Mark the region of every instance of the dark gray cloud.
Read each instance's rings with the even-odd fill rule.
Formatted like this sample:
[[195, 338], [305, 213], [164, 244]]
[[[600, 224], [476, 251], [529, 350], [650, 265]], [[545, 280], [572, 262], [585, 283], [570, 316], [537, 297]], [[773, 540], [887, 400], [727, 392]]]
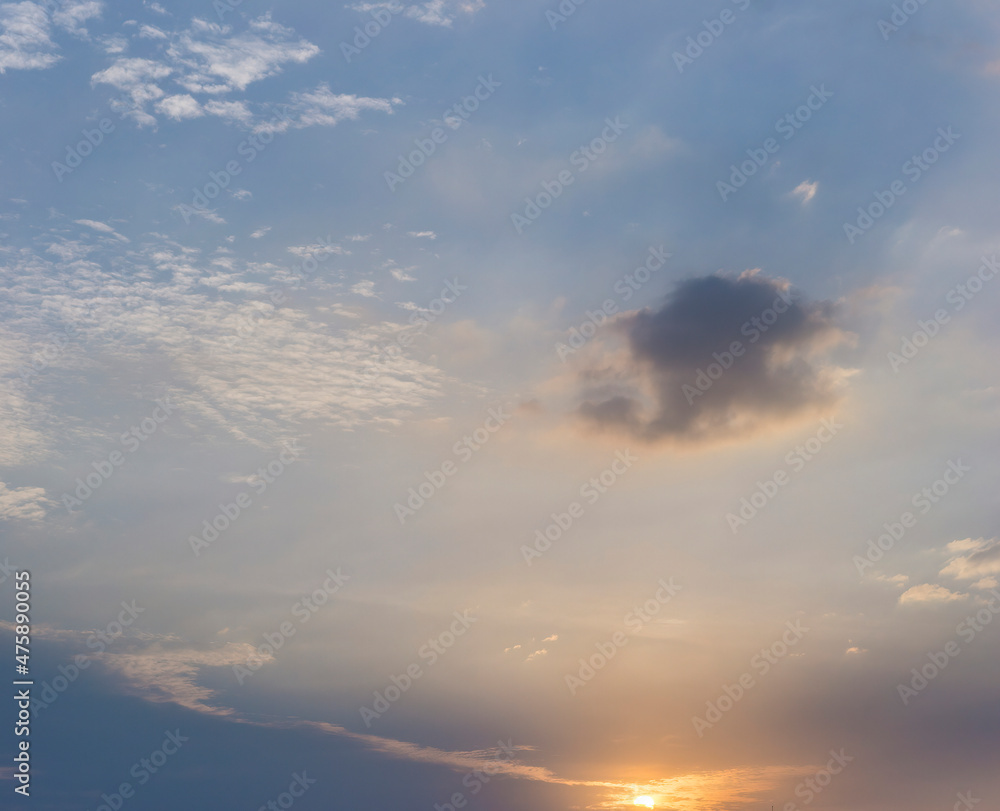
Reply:
[[832, 405], [844, 371], [823, 362], [822, 354], [848, 336], [837, 325], [837, 309], [832, 302], [808, 302], [793, 293], [788, 283], [747, 272], [736, 278], [716, 275], [682, 281], [659, 310], [647, 309], [624, 315], [615, 324], [628, 343], [625, 353], [584, 374], [587, 390], [580, 414], [593, 425], [624, 430], [645, 441], [666, 438], [698, 440], [751, 431], [769, 422], [779, 421]]

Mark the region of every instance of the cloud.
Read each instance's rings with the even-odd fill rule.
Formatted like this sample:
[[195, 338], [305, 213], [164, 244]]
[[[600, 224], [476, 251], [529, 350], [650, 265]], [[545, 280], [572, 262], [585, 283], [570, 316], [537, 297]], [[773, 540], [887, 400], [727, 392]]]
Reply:
[[239, 101], [225, 101], [213, 100], [204, 104], [203, 108], [205, 112], [222, 118], [226, 120], [233, 121], [247, 125], [253, 120], [253, 114], [247, 106], [245, 102]]
[[818, 182], [802, 181], [790, 194], [799, 198], [803, 206], [809, 203], [816, 195], [818, 188]]
[[204, 112], [198, 102], [190, 94], [181, 94], [166, 97], [156, 104], [156, 110], [174, 120], [181, 120], [203, 116]]
[[433, 240], [437, 239], [437, 234], [432, 231], [410, 231], [406, 234], [413, 238], [427, 238]]
[[344, 120], [356, 120], [364, 110], [373, 110], [393, 114], [393, 105], [403, 103], [398, 99], [384, 99], [364, 97], [348, 94], [334, 94], [326, 83], [320, 83], [314, 90], [305, 92], [296, 92], [291, 95], [290, 101], [285, 107], [285, 115], [283, 119], [262, 124], [258, 127], [261, 131], [284, 132], [290, 128], [299, 129], [311, 126], [334, 126]]
[[56, 47], [50, 37], [50, 20], [43, 7], [33, 2], [20, 2], [0, 5], [0, 75], [8, 69], [24, 70], [49, 68], [61, 58], [53, 52]]
[[118, 232], [112, 227], [102, 222], [86, 219], [77, 219], [73, 223], [86, 226], [94, 230], [111, 235], [123, 242], [127, 243], [129, 240]]
[[585, 400], [578, 410], [587, 423], [598, 428], [623, 431], [640, 440], [653, 441], [668, 438], [698, 441], [752, 432], [762, 426], [830, 408], [837, 400], [839, 387], [850, 371], [821, 363], [823, 353], [853, 338], [837, 326], [838, 309], [830, 302], [810, 302], [794, 297], [788, 283], [749, 271], [734, 279], [720, 274], [680, 282], [661, 308], [620, 314], [611, 325], [611, 334], [624, 337], [625, 348], [589, 354], [577, 379]]
[[167, 39], [168, 35], [163, 31], [155, 26], [147, 25], [142, 25], [139, 33], [139, 37], [145, 39]]
[[88, 31], [80, 25], [90, 19], [100, 17], [104, 5], [96, 0], [64, 0], [52, 14], [52, 20], [54, 24], [77, 36], [84, 38], [89, 38]]
[[970, 580], [983, 578], [1000, 573], [1000, 539], [968, 539], [951, 542], [945, 549], [953, 556], [939, 573], [961, 580]]
[[318, 47], [304, 39], [294, 40], [294, 31], [272, 21], [269, 13], [250, 22], [250, 30], [232, 36], [230, 27], [195, 19], [188, 30], [178, 35], [167, 51], [168, 56], [179, 69], [178, 83], [190, 92], [216, 94], [245, 89], [250, 84], [279, 73], [285, 63], [304, 63], [319, 53]]
[[0, 520], [11, 520], [15, 519], [32, 521], [44, 519], [46, 507], [52, 503], [46, 496], [46, 491], [40, 487], [24, 487], [11, 489], [4, 482], [0, 482]]
[[128, 47], [128, 39], [120, 34], [115, 34], [98, 37], [98, 41], [104, 52], [110, 55], [116, 55], [125, 52]]
[[351, 288], [351, 292], [364, 297], [373, 298], [379, 298], [374, 288], [374, 282], [369, 280], [365, 280], [356, 283]]
[[[0, 383], [4, 390], [4, 396], [0, 398], [0, 467], [10, 468], [44, 459], [48, 454], [58, 422], [52, 415], [49, 401], [34, 394], [33, 388], [23, 379], [36, 380], [30, 373], [34, 365], [42, 366], [41, 375], [47, 374], [50, 361], [43, 352], [52, 346], [46, 341], [40, 341], [37, 336], [45, 331], [30, 328], [22, 330], [15, 322], [11, 308], [3, 308], [2, 319], [8, 323], [0, 324]], [[9, 294], [10, 289], [0, 273], [0, 293]]]
[[133, 690], [147, 700], [157, 703], [173, 703], [185, 708], [211, 715], [228, 716], [235, 712], [231, 709], [207, 703], [217, 694], [215, 690], [199, 685], [195, 679], [202, 667], [231, 667], [238, 664], [245, 665], [248, 658], [267, 661], [251, 645], [244, 643], [228, 643], [219, 648], [203, 651], [188, 649], [168, 649], [157, 643], [137, 653], [116, 653], [104, 652], [97, 657], [107, 667], [125, 678]]
[[[439, 398], [450, 379], [438, 368], [400, 354], [383, 354], [408, 327], [394, 322], [363, 318], [343, 309], [341, 298], [351, 294], [328, 287], [327, 311], [352, 318], [347, 329], [289, 304], [276, 308], [266, 298], [282, 268], [241, 262], [226, 256], [203, 257], [202, 252], [157, 235], [137, 236], [138, 246], [111, 238], [103, 222], [82, 235], [80, 247], [63, 255], [24, 249], [0, 271], [0, 378], [10, 394], [0, 399], [0, 465], [15, 466], [46, 458], [63, 442], [74, 443], [73, 404], [51, 389], [89, 364], [163, 363], [171, 374], [157, 378], [188, 418], [210, 430], [218, 429], [239, 440], [260, 446], [300, 433], [304, 421], [347, 428], [368, 424], [398, 424]], [[75, 328], [64, 355], [52, 361], [32, 387], [22, 383], [20, 371], [47, 343], [40, 337], [69, 325]], [[125, 262], [132, 269], [126, 276], [115, 270]], [[54, 243], [51, 233], [38, 238], [47, 246]]]
[[226, 224], [227, 221], [217, 213], [216, 209], [201, 209], [189, 207], [185, 210], [179, 205], [174, 207], [174, 210], [181, 212], [186, 210], [187, 214], [198, 216], [210, 222], [217, 224]]
[[910, 588], [899, 597], [899, 604], [944, 603], [965, 599], [967, 595], [953, 592], [941, 586], [933, 584], [922, 584]]
[[[500, 741], [506, 752], [493, 748], [450, 750], [352, 730], [334, 723], [297, 718], [285, 719], [250, 714], [219, 703], [220, 690], [204, 686], [199, 680], [205, 669], [246, 665], [247, 660], [273, 661], [273, 657], [262, 656], [247, 643], [226, 643], [206, 649], [183, 647], [175, 636], [144, 635], [125, 652], [104, 651], [91, 656], [122, 679], [126, 690], [151, 703], [169, 703], [233, 723], [271, 729], [317, 732], [354, 742], [375, 753], [399, 760], [443, 767], [461, 775], [481, 770], [495, 776], [554, 785], [600, 789], [605, 795], [601, 808], [631, 807], [632, 798], [641, 793], [655, 796], [658, 806], [688, 811], [709, 807], [746, 805], [764, 793], [771, 794], [790, 777], [816, 773], [818, 765], [743, 767], [685, 773], [640, 784], [628, 781], [594, 779], [586, 780], [564, 777], [548, 768], [524, 762], [520, 756], [535, 751], [533, 746]], [[46, 637], [79, 648], [87, 632], [48, 630]], [[0, 627], [9, 630], [11, 625], [0, 620]]]
[[351, 252], [346, 250], [340, 246], [327, 242], [323, 243], [317, 243], [300, 246], [291, 246], [287, 248], [287, 251], [301, 258], [304, 258], [309, 256], [320, 257], [332, 254], [339, 255], [350, 255]]
[[451, 26], [459, 13], [471, 15], [485, 7], [485, 0], [430, 0], [430, 2], [419, 3], [408, 6], [405, 11], [405, 15], [425, 24], [447, 27]]
[[[181, 31], [168, 31], [148, 25], [141, 26], [139, 37], [148, 41], [159, 54], [156, 58], [119, 57], [107, 68], [94, 74], [91, 79], [93, 85], [108, 84], [124, 92], [125, 96], [112, 102], [113, 109], [132, 118], [141, 126], [153, 126], [157, 122], [148, 107], [155, 103], [155, 111], [177, 120], [192, 118], [207, 113], [249, 126], [254, 118], [245, 101], [218, 98], [230, 93], [243, 92], [250, 84], [280, 74], [286, 64], [302, 64], [321, 52], [316, 45], [296, 36], [293, 30], [272, 21], [269, 14], [249, 21], [247, 29], [235, 34], [230, 26], [194, 19], [189, 27]], [[168, 77], [186, 93], [170, 92], [161, 85]], [[202, 104], [198, 95], [211, 97]]]
[[141, 126], [154, 126], [157, 120], [144, 109], [147, 104], [162, 98], [165, 94], [157, 82], [173, 73], [173, 68], [156, 61], [142, 58], [120, 57], [108, 68], [92, 75], [91, 85], [108, 84], [124, 92], [126, 96], [112, 101], [111, 106], [116, 111], [133, 118]]

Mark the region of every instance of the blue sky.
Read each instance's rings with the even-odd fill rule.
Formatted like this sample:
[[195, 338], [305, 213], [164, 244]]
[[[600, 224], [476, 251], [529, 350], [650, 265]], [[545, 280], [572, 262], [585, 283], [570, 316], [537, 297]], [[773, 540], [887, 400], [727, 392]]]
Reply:
[[[263, 808], [308, 773], [298, 808], [618, 809], [641, 804], [670, 809], [946, 809], [970, 791], [989, 806], [1000, 787], [989, 754], [998, 732], [994, 611], [1000, 611], [997, 514], [996, 140], [1000, 18], [990, 2], [728, 2], [431, 0], [348, 4], [32, 2], [0, 3], [0, 515], [4, 638], [13, 638], [14, 569], [32, 572], [34, 692], [32, 798], [18, 798], [9, 760], [0, 769], [10, 808], [96, 809], [126, 781], [136, 790], [122, 807]], [[131, 770], [176, 731], [187, 738], [142, 785]]]

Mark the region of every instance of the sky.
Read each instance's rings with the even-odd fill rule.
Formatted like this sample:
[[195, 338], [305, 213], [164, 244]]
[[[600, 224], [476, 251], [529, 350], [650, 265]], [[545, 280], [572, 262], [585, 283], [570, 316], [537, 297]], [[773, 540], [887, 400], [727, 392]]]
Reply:
[[[441, 0], [326, 4], [312, 1], [0, 2], [0, 636], [14, 648], [24, 581], [30, 583], [30, 669], [30, 711], [30, 734], [18, 734], [16, 701], [3, 710], [2, 807], [43, 811], [250, 808], [555, 811], [652, 807], [672, 811], [936, 811], [996, 807], [1000, 790], [994, 755], [1000, 739], [1000, 539], [998, 389], [1000, 10], [988, 0], [711, 0]], [[15, 751], [29, 742], [27, 797]]]

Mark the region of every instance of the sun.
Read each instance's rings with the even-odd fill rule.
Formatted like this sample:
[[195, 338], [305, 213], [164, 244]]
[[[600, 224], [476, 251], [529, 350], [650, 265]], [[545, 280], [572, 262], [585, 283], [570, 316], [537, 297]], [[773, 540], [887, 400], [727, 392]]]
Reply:
[[637, 797], [633, 800], [633, 804], [637, 806], [644, 806], [648, 808], [654, 808], [654, 802], [653, 798], [647, 795]]

